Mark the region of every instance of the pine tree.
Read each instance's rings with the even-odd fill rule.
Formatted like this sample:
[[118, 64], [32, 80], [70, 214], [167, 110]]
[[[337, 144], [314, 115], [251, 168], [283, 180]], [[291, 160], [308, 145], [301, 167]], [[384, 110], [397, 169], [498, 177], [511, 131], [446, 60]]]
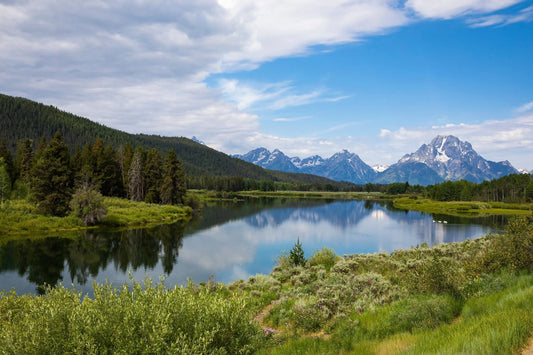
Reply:
[[146, 162], [144, 167], [145, 185], [146, 189], [145, 202], [154, 203], [160, 203], [160, 194], [162, 175], [161, 171], [162, 169], [162, 159], [161, 155], [158, 150], [154, 148], [147, 153]]
[[31, 175], [31, 171], [33, 164], [33, 141], [27, 137], [26, 139], [19, 141], [17, 148], [17, 153], [16, 157], [18, 173], [21, 179], [24, 183], [28, 183]]
[[12, 181], [13, 183], [16, 178], [16, 172], [15, 165], [13, 159], [13, 157], [7, 146], [7, 142], [5, 137], [0, 145], [0, 158], [3, 158], [3, 163], [7, 173], [9, 176], [11, 183]]
[[5, 200], [9, 198], [9, 196], [11, 189], [11, 181], [9, 175], [5, 166], [4, 159], [3, 157], [0, 157], [0, 204], [3, 204]]
[[299, 238], [298, 236], [297, 242], [294, 246], [289, 252], [289, 258], [292, 264], [296, 266], [305, 264], [306, 260], [304, 256], [304, 252], [302, 246], [303, 245], [299, 242]]
[[122, 180], [122, 184], [125, 190], [124, 195], [128, 195], [129, 191], [128, 190], [128, 174], [130, 166], [132, 161], [133, 156], [132, 145], [128, 142], [127, 144], [119, 148], [118, 156], [118, 160], [121, 172]]
[[32, 171], [32, 188], [33, 196], [40, 208], [42, 212], [55, 216], [64, 216], [69, 210], [69, 204], [72, 194], [72, 173], [70, 167], [70, 160], [68, 148], [63, 142], [63, 138], [58, 131], [54, 137], [40, 155], [35, 164]]
[[181, 166], [181, 164], [178, 160], [176, 154], [172, 149], [167, 154], [165, 158], [163, 178], [161, 188], [161, 201], [165, 204], [171, 204], [183, 203], [183, 197], [186, 193], [185, 174]]
[[107, 145], [97, 157], [96, 166], [97, 175], [100, 182], [100, 191], [105, 196], [122, 196], [123, 187], [120, 168], [118, 161], [116, 158], [116, 153], [111, 145]]
[[128, 171], [128, 182], [129, 196], [131, 200], [136, 201], [142, 201], [144, 198], [144, 190], [143, 167], [144, 162], [143, 155], [144, 155], [142, 149], [138, 148], [135, 152], [130, 167]]

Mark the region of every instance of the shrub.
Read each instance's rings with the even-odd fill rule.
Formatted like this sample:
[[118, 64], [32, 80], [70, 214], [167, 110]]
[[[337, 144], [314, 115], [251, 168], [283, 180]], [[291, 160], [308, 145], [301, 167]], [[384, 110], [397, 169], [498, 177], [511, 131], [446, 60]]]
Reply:
[[311, 266], [318, 265], [323, 265], [326, 269], [328, 271], [332, 268], [335, 263], [336, 257], [334, 250], [326, 247], [322, 247], [322, 249], [315, 252], [310, 259], [309, 262]]
[[135, 283], [131, 286], [124, 286], [118, 289], [108, 285], [95, 285], [93, 299], [86, 297], [82, 299], [80, 294], [62, 287], [47, 290], [44, 296], [18, 296], [14, 294], [0, 295], [0, 330], [0, 352], [37, 354], [76, 353], [127, 353], [131, 354], [150, 353], [253, 353], [261, 343], [262, 334], [252, 320], [245, 299], [238, 297], [226, 299], [216, 292], [188, 287], [165, 288], [163, 284], [153, 285], [148, 281], [143, 284]]
[[94, 188], [86, 184], [84, 184], [75, 192], [70, 203], [70, 207], [73, 215], [79, 218], [87, 225], [94, 225], [102, 221], [106, 217], [107, 211], [103, 203], [104, 199], [102, 195]]

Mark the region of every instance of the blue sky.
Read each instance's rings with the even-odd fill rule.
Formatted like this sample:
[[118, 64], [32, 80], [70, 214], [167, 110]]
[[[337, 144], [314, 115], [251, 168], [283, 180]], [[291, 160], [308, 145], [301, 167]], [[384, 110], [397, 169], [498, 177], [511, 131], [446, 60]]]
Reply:
[[260, 146], [303, 157], [318, 154], [327, 157], [342, 149], [349, 149], [370, 164], [392, 164], [438, 134], [452, 134], [471, 143], [476, 150], [490, 161], [509, 160], [515, 167], [533, 170], [533, 1], [505, 0], [343, 0], [320, 1], [228, 0], [106, 2], [102, 1], [0, 1], [0, 89], [2, 93], [34, 99], [131, 133], [152, 133], [171, 136], [197, 137], [212, 147], [230, 154], [243, 153]]

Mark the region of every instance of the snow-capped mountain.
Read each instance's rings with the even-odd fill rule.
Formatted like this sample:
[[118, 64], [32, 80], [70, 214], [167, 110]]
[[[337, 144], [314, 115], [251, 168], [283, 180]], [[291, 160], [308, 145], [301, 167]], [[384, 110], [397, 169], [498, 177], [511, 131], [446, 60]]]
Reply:
[[376, 164], [378, 165], [373, 165], [372, 168], [376, 173], [380, 173], [388, 169], [390, 167], [387, 165]]
[[296, 157], [290, 158], [277, 149], [271, 152], [264, 148], [259, 148], [242, 155], [234, 155], [236, 157], [263, 167], [269, 169], [279, 170], [287, 172], [297, 172], [311, 174], [326, 177], [338, 181], [349, 181], [358, 184], [362, 184], [373, 180], [376, 175], [374, 170], [360, 159], [358, 155], [345, 150], [335, 154], [328, 159], [324, 159], [317, 155], [303, 159]]
[[289, 157], [277, 149], [271, 152], [265, 148], [261, 147], [253, 150], [243, 155], [234, 155], [234, 157], [247, 161], [260, 166], [264, 168], [272, 170], [276, 170], [288, 172], [299, 172], [299, 170], [294, 164]]
[[380, 165], [371, 167], [361, 160], [358, 155], [345, 150], [341, 151], [326, 159], [317, 155], [303, 159], [296, 157], [290, 158], [277, 149], [271, 152], [264, 148], [255, 149], [244, 155], [234, 156], [265, 168], [290, 172], [306, 173], [325, 177], [339, 181], [348, 181], [357, 184], [364, 184], [370, 182], [386, 184], [394, 182], [408, 182], [413, 185], [428, 185], [440, 183], [446, 180], [459, 180], [463, 179], [477, 183], [487, 180], [496, 179], [506, 175], [520, 173], [508, 161], [498, 162], [489, 161], [480, 156], [472, 147], [470, 143], [464, 142], [453, 136], [442, 136], [438, 135], [428, 144], [423, 144], [416, 152], [404, 155], [397, 163], [388, 167]]
[[403, 157], [395, 164], [381, 174], [378, 181], [383, 183], [401, 181], [400, 179], [406, 176], [405, 172], [412, 169], [412, 163], [423, 163], [436, 173], [441, 181], [430, 182], [437, 179], [434, 177], [426, 176], [423, 180], [430, 184], [436, 183], [446, 180], [450, 180], [454, 181], [464, 179], [469, 181], [478, 183], [486, 180], [496, 179], [505, 175], [519, 173], [508, 161], [498, 162], [487, 161], [474, 150], [469, 142], [464, 142], [453, 136], [442, 136], [438, 135], [428, 144], [423, 144], [415, 153], [407, 154]]

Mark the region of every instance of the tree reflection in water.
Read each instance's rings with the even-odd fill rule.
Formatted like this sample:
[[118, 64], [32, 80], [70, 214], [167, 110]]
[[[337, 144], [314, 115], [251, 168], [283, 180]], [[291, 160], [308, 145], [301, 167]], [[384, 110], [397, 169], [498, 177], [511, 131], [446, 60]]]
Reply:
[[22, 277], [26, 274], [28, 280], [37, 286], [36, 292], [40, 294], [44, 292], [44, 285], [56, 285], [64, 280], [61, 277], [66, 266], [73, 283], [80, 285], [85, 285], [90, 277], [95, 277], [110, 264], [124, 272], [141, 268], [153, 269], [160, 259], [164, 272], [170, 275], [177, 260], [185, 229], [185, 223], [177, 223], [170, 225], [164, 225], [149, 229], [138, 229], [118, 231], [106, 230], [95, 230], [85, 231], [81, 235], [65, 237], [49, 237], [41, 239], [12, 240], [0, 245], [0, 272], [15, 271]]

